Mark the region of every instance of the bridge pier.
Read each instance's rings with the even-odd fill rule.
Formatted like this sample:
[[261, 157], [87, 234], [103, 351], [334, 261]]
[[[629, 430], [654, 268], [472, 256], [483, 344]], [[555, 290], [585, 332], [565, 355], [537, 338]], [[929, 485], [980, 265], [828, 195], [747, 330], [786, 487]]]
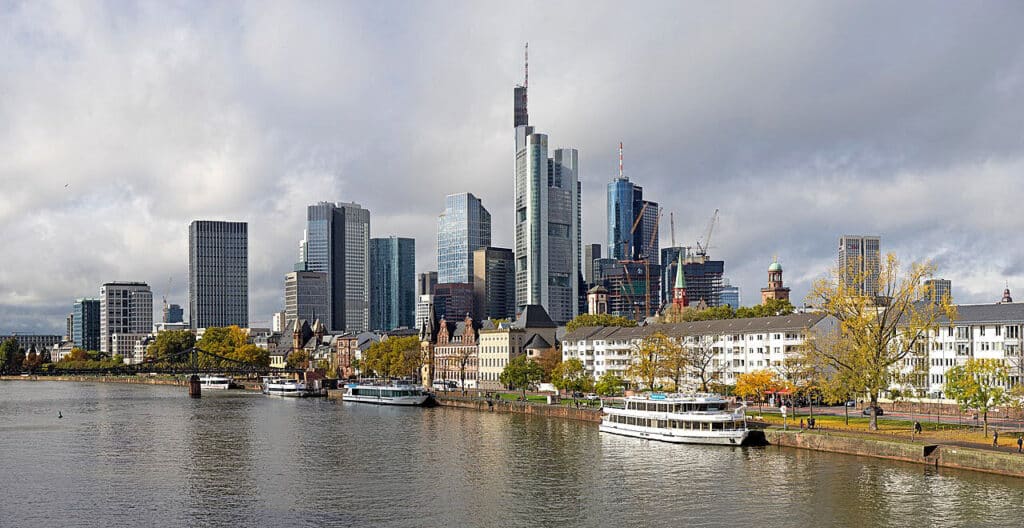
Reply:
[[201, 398], [201, 388], [200, 379], [198, 375], [194, 374], [189, 378], [188, 388], [188, 392], [190, 397], [195, 398]]

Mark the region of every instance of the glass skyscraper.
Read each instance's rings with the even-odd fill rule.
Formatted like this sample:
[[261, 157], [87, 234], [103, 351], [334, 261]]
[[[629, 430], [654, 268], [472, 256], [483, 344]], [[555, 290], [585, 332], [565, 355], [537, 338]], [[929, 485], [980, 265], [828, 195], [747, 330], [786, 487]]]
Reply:
[[[658, 263], [659, 259], [658, 221], [659, 205], [655, 202], [643, 200], [643, 187], [634, 184], [625, 177], [617, 177], [607, 185], [607, 210], [609, 257], [619, 260], [648, 260], [652, 263]], [[636, 229], [632, 230], [635, 223]]]
[[491, 215], [482, 205], [481, 201], [471, 193], [460, 193], [446, 196], [445, 209], [438, 217], [438, 283], [471, 283], [473, 279], [473, 251], [481, 247], [488, 247], [491, 242]]
[[246, 222], [204, 221], [197, 220], [189, 224], [189, 316], [191, 329], [237, 325], [243, 328], [248, 327], [248, 265], [247, 226]]
[[331, 331], [363, 332], [369, 329], [370, 294], [369, 253], [370, 212], [355, 203], [340, 203], [322, 202], [308, 206], [306, 239], [299, 245], [303, 250], [300, 254], [305, 260], [296, 266], [305, 270], [327, 273], [329, 283], [328, 302], [330, 306], [330, 315], [320, 319]]
[[72, 317], [72, 332], [70, 337], [76, 347], [89, 351], [96, 351], [100, 349], [100, 299], [77, 299], [73, 306]]
[[370, 240], [371, 298], [370, 326], [372, 330], [386, 331], [401, 327], [413, 328], [416, 305], [415, 240], [411, 238], [401, 238], [393, 236], [388, 238], [374, 238]]

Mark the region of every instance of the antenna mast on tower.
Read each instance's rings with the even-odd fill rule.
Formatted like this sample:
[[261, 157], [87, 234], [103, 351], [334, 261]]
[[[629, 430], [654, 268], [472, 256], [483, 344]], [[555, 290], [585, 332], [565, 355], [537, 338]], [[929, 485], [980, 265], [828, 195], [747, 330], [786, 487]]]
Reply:
[[623, 167], [623, 144], [620, 140], [619, 149], [619, 178], [622, 179], [624, 174]]
[[[525, 43], [524, 58], [524, 88], [527, 88], [528, 93], [528, 42]], [[527, 93], [524, 93], [524, 102], [526, 102], [528, 96]]]

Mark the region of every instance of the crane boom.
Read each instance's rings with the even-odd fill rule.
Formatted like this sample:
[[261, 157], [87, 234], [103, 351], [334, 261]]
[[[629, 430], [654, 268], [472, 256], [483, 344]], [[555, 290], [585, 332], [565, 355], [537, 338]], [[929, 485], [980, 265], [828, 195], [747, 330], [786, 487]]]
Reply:
[[702, 244], [698, 241], [698, 253], [701, 255], [707, 255], [707, 252], [710, 246], [710, 242], [713, 232], [714, 227], [718, 219], [719, 213], [719, 209], [716, 208], [709, 222]]
[[675, 231], [674, 224], [674, 213], [670, 211], [670, 216], [671, 246], [676, 247]]

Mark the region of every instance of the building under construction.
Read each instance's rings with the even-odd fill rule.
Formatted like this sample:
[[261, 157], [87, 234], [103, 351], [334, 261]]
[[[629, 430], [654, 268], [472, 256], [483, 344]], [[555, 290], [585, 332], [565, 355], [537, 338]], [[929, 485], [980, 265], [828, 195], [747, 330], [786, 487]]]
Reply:
[[659, 298], [662, 271], [660, 265], [648, 263], [644, 261], [627, 261], [606, 262], [599, 268], [595, 268], [595, 281], [608, 291], [608, 313], [639, 321], [656, 314], [661, 306]]

